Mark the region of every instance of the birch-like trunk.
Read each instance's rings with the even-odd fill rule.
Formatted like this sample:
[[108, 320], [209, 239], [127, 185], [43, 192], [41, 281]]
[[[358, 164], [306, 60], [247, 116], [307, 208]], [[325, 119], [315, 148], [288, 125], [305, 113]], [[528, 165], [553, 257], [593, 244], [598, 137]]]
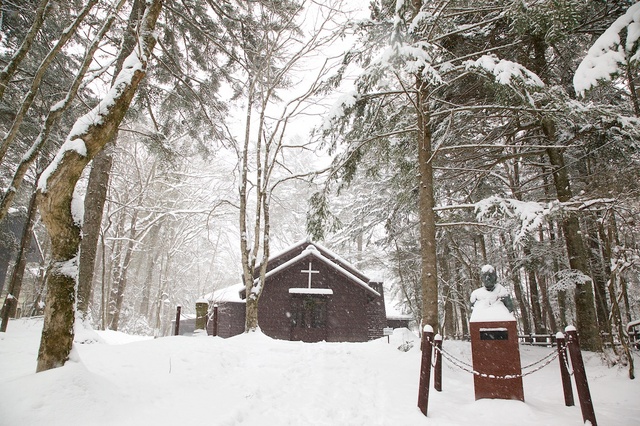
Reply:
[[140, 25], [140, 43], [137, 49], [129, 56], [121, 73], [109, 92], [108, 97], [89, 113], [77, 120], [72, 132], [52, 163], [43, 174], [39, 182], [38, 203], [43, 220], [51, 239], [51, 253], [52, 269], [47, 281], [48, 291], [46, 300], [44, 324], [38, 358], [37, 371], [43, 371], [63, 365], [69, 357], [73, 344], [75, 311], [78, 252], [82, 235], [77, 212], [72, 211], [72, 203], [76, 184], [86, 166], [113, 136], [122, 120], [141, 81], [145, 76], [149, 56], [156, 42], [153, 32], [164, 0], [152, 0], [148, 5]]

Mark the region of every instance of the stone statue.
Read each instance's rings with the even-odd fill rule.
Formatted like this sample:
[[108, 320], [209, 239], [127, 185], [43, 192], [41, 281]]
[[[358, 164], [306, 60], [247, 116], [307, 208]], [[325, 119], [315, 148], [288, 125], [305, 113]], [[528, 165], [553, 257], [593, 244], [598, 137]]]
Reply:
[[513, 312], [514, 308], [510, 295], [506, 289], [501, 285], [497, 283], [497, 274], [494, 267], [491, 265], [486, 265], [482, 267], [481, 274], [481, 280], [484, 286], [473, 291], [470, 298], [471, 306], [475, 309], [481, 307], [488, 307], [496, 303], [500, 302], [507, 308], [509, 312]]

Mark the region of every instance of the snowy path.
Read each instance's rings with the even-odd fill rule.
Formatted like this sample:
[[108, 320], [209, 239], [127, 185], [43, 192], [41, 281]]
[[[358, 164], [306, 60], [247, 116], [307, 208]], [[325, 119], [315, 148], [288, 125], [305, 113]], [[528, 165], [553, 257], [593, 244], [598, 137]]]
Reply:
[[[417, 425], [582, 425], [579, 407], [564, 407], [557, 362], [524, 379], [525, 402], [496, 400], [474, 400], [472, 375], [444, 363], [443, 393], [431, 390], [428, 419], [416, 407], [420, 355], [417, 344], [407, 353], [396, 349], [402, 342], [402, 334], [393, 335], [391, 345], [384, 339], [367, 343], [304, 343], [276, 341], [259, 334], [228, 339], [205, 337], [173, 337], [120, 344], [108, 344], [122, 335], [103, 333], [106, 343], [78, 346], [75, 361], [59, 369], [34, 375], [39, 329], [36, 321], [15, 321], [10, 324], [10, 333], [0, 334], [0, 426], [54, 425], [185, 425], [204, 424], [217, 426], [392, 425], [406, 426]], [[595, 354], [584, 353], [599, 425], [636, 426], [640, 417], [640, 380], [625, 379], [625, 371], [603, 367]], [[445, 350], [470, 362], [469, 343], [445, 341]], [[521, 347], [524, 365], [546, 356], [551, 349]]]

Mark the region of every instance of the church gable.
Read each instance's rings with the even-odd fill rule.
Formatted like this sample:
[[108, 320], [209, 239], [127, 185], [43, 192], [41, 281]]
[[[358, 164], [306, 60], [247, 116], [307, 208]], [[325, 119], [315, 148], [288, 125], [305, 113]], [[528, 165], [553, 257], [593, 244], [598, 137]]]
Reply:
[[[320, 244], [311, 241], [307, 239], [299, 242], [281, 252], [275, 254], [269, 258], [267, 269], [268, 272], [297, 257], [304, 253], [309, 247], [313, 247], [326, 259], [355, 276], [362, 281], [367, 282], [370, 280], [365, 275], [347, 261]], [[257, 266], [254, 272], [254, 277], [256, 277], [261, 266]]]
[[[265, 278], [267, 284], [271, 278], [291, 268], [297, 268], [303, 264], [308, 264], [308, 269], [298, 271], [302, 274], [306, 274], [306, 286], [311, 290], [313, 279], [315, 274], [319, 274], [321, 272], [312, 269], [312, 265], [324, 265], [343, 277], [347, 281], [356, 285], [376, 296], [380, 296], [380, 293], [368, 284], [369, 280], [362, 274], [354, 270], [352, 267], [348, 269], [341, 264], [327, 257], [318, 249], [316, 245], [310, 244], [299, 254], [272, 268], [268, 268]], [[342, 282], [342, 280], [332, 280], [329, 282]], [[292, 280], [292, 285], [294, 285], [298, 280]], [[291, 287], [301, 289], [302, 286]]]

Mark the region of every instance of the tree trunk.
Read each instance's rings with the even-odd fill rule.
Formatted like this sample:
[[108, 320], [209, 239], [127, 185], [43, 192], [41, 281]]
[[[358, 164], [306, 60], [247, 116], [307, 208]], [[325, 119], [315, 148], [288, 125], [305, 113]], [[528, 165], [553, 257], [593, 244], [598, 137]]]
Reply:
[[116, 218], [117, 222], [114, 228], [113, 234], [114, 236], [107, 262], [105, 266], [108, 278], [105, 284], [106, 291], [105, 294], [106, 304], [105, 329], [110, 329], [111, 325], [116, 309], [118, 290], [118, 284], [120, 277], [125, 251], [126, 240], [124, 237], [127, 220], [127, 216], [123, 210]]
[[[628, 367], [628, 374], [630, 379], [635, 379], [634, 362], [634, 357], [630, 349], [631, 343], [628, 335], [622, 322], [622, 317], [618, 301], [619, 301], [615, 288], [615, 283], [617, 280], [618, 272], [616, 269], [615, 273], [611, 274], [608, 287], [612, 305], [611, 318], [611, 322], [615, 327], [615, 331], [617, 332], [619, 341], [622, 347], [623, 354], [626, 359]], [[611, 333], [613, 336], [613, 329]]]
[[444, 315], [442, 327], [443, 329], [443, 334], [450, 337], [455, 334], [454, 329], [454, 310], [452, 298], [453, 294], [451, 287], [452, 279], [449, 264], [450, 253], [449, 246], [445, 244], [442, 255], [440, 259], [440, 268], [442, 280], [444, 284]]
[[429, 126], [429, 115], [426, 85], [418, 75], [416, 79], [417, 99], [416, 105], [421, 109], [417, 113], [417, 124], [418, 130], [417, 135], [419, 176], [418, 205], [420, 224], [421, 275], [422, 305], [422, 325], [431, 325], [437, 333], [439, 325], [436, 241], [436, 219], [434, 209], [434, 196], [431, 134]]
[[610, 278], [610, 268], [604, 265], [610, 261], [604, 259], [603, 255], [606, 250], [603, 246], [604, 242], [600, 238], [598, 229], [599, 227], [593, 217], [588, 216], [585, 218], [587, 229], [587, 237], [589, 244], [589, 250], [588, 250], [590, 269], [592, 273], [596, 312], [596, 316], [600, 332], [611, 334], [612, 330], [609, 320], [609, 305], [607, 299], [607, 282]]
[[34, 300], [28, 313], [28, 316], [34, 316], [38, 314], [41, 310], [41, 305], [42, 297], [44, 290], [49, 270], [45, 268], [41, 268], [40, 275], [37, 281], [35, 295]]
[[469, 317], [467, 307], [469, 302], [469, 298], [465, 297], [465, 293], [463, 288], [459, 281], [456, 284], [457, 291], [463, 299], [459, 304], [462, 332], [463, 337], [469, 335], [469, 331], [468, 324]]
[[[528, 265], [526, 269], [528, 276], [529, 291], [531, 308], [535, 334], [541, 334], [545, 332], [545, 328], [543, 322], [538, 285], [536, 274], [532, 266]], [[523, 253], [526, 258], [531, 258], [531, 252], [528, 247], [523, 247]]]
[[145, 277], [143, 281], [143, 287], [140, 305], [140, 314], [146, 318], [151, 324], [151, 319], [149, 316], [149, 308], [153, 278], [153, 272], [161, 252], [153, 249], [156, 245], [160, 229], [161, 224], [156, 224], [150, 232], [149, 239], [148, 238], [150, 248], [148, 254], [148, 258], [147, 265], [145, 269]]
[[[96, 155], [92, 163], [84, 205], [85, 209], [83, 224], [83, 238], [81, 243], [78, 284], [78, 299], [77, 308], [82, 320], [87, 320], [93, 288], [93, 277], [95, 266], [98, 241], [102, 223], [102, 217], [106, 200], [113, 159], [111, 149], [117, 138], [117, 130], [107, 143], [105, 148]], [[127, 22], [127, 29], [125, 30], [119, 56], [116, 62], [113, 83], [115, 82], [115, 78], [121, 71], [126, 57], [132, 52], [136, 42], [135, 31], [136, 24], [144, 11], [144, 4], [139, 0], [135, 0]]]
[[26, 219], [23, 230], [20, 243], [16, 257], [16, 262], [11, 275], [7, 294], [4, 306], [7, 307], [2, 317], [2, 323], [0, 326], [0, 332], [6, 332], [8, 319], [15, 317], [20, 296], [25, 268], [26, 266], [29, 249], [31, 241], [33, 226], [35, 222], [36, 210], [36, 192], [34, 190], [29, 203]]
[[[245, 332], [252, 332], [257, 330], [258, 326], [258, 313], [257, 298], [252, 291], [254, 286], [253, 271], [255, 263], [255, 252], [251, 257], [251, 250], [249, 247], [249, 239], [247, 225], [248, 216], [247, 207], [248, 202], [247, 198], [248, 170], [248, 152], [250, 136], [251, 111], [253, 100], [253, 85], [250, 86], [247, 104], [244, 143], [244, 148], [242, 154], [241, 167], [240, 204], [239, 224], [240, 228], [240, 243], [242, 267], [242, 276], [245, 289], [246, 305], [245, 328]], [[260, 238], [257, 234], [253, 238]]]
[[507, 260], [511, 274], [512, 279], [514, 286], [514, 291], [517, 303], [520, 310], [520, 317], [524, 333], [530, 333], [532, 332], [527, 305], [522, 288], [522, 286], [519, 272], [519, 268], [517, 268], [516, 257], [512, 242], [506, 238], [504, 234], [500, 235], [502, 243], [505, 248], [507, 256]]
[[[561, 330], [558, 330], [556, 321], [549, 299], [548, 285], [547, 281], [548, 275], [543, 272], [538, 274], [538, 280], [539, 284], [542, 309], [542, 317], [544, 321], [545, 317], [548, 321], [548, 330], [551, 332], [556, 332]], [[545, 235], [544, 230], [541, 226], [538, 233], [540, 242], [543, 243], [545, 242]]]
[[[566, 292], [565, 290], [560, 290], [557, 292], [558, 314], [558, 318], [559, 322], [557, 331], [563, 331], [568, 324], [567, 315]], [[549, 237], [552, 243], [557, 240], [556, 229], [556, 225], [554, 221], [550, 222]], [[556, 277], [560, 269], [558, 260], [555, 256], [552, 261], [553, 273]], [[562, 233], [558, 224], [558, 233]]]
[[[553, 331], [556, 332], [564, 330], [567, 325], [566, 312], [566, 295], [564, 290], [557, 292], [558, 312], [558, 316], [559, 324], [556, 323], [554, 313], [550, 302], [548, 292], [546, 296], [550, 321]], [[544, 192], [547, 199], [552, 199], [553, 195], [550, 186], [547, 167], [542, 166], [542, 174], [544, 185]], [[557, 239], [556, 232], [556, 226], [554, 221], [549, 221], [549, 226], [548, 230], [550, 243], [552, 247]], [[551, 263], [553, 275], [555, 277], [559, 270], [558, 258], [554, 255]], [[540, 161], [541, 165], [545, 163], [545, 159], [541, 156]], [[543, 241], [543, 237], [541, 235], [541, 241]]]
[[[613, 245], [618, 246], [620, 245], [617, 222], [614, 212], [608, 216], [609, 220], [607, 222], [607, 237], [609, 252], [609, 258], [612, 258], [611, 250]], [[618, 274], [617, 277], [620, 283], [623, 301], [625, 309], [625, 318], [627, 323], [631, 322], [632, 320], [630, 303], [628, 295], [628, 286], [623, 274]]]
[[[5, 67], [0, 72], [0, 99], [2, 99], [5, 91], [10, 81], [23, 59], [27, 56], [32, 44], [51, 9], [50, 0], [41, 0], [37, 7], [33, 23], [22, 42], [20, 46], [13, 55]], [[0, 8], [2, 4], [0, 1]]]
[[44, 172], [39, 182], [38, 201], [43, 221], [51, 238], [51, 249], [52, 269], [47, 282], [48, 287], [42, 336], [38, 357], [37, 372], [62, 366], [68, 358], [72, 347], [75, 310], [75, 289], [78, 271], [78, 252], [81, 239], [80, 218], [77, 212], [72, 211], [72, 203], [76, 184], [86, 166], [113, 136], [122, 120], [139, 85], [146, 73], [147, 61], [155, 44], [154, 28], [162, 7], [162, 0], [154, 0], [148, 4], [141, 25], [139, 51], [132, 53], [129, 67], [125, 68], [109, 92], [107, 100], [100, 103], [89, 113], [77, 121], [87, 125], [75, 127], [52, 163]]
[[101, 289], [100, 312], [100, 329], [105, 331], [107, 322], [107, 292], [109, 287], [107, 283], [107, 265], [106, 246], [104, 238], [104, 234], [101, 233], [99, 241], [100, 243], [101, 269]]
[[541, 293], [542, 313], [542, 317], [548, 319], [548, 330], [551, 332], [555, 332], [559, 331], [557, 325], [554, 314], [549, 301], [548, 288], [545, 275], [539, 275], [539, 282]]
[[[464, 256], [459, 247], [455, 247], [457, 255], [453, 259], [453, 270], [458, 271], [456, 281], [456, 292], [459, 298], [457, 305], [459, 307], [463, 338], [470, 335], [469, 334], [468, 322], [470, 317], [470, 295], [469, 288], [465, 288], [461, 283], [465, 281], [472, 281], [471, 277], [474, 272], [477, 272], [477, 268], [473, 268], [468, 264], [462, 260]], [[464, 280], [464, 273], [462, 273], [463, 268], [468, 271], [468, 279]]]
[[108, 189], [112, 160], [111, 150], [108, 146], [94, 157], [89, 177], [88, 185], [84, 203], [85, 209], [83, 227], [83, 238], [81, 244], [78, 283], [78, 297], [77, 308], [82, 320], [87, 320], [92, 297], [95, 265], [98, 242], [102, 223], [102, 218]]
[[136, 220], [137, 222], [137, 210], [132, 215], [128, 241], [124, 249], [124, 257], [122, 262], [115, 266], [118, 268], [111, 294], [114, 298], [113, 310], [109, 324], [109, 329], [116, 331], [118, 330], [120, 315], [124, 298], [124, 294], [127, 283], [127, 272], [131, 259], [137, 235]]
[[482, 262], [483, 265], [487, 263], [487, 254], [485, 240], [483, 235], [481, 234], [477, 234], [476, 236], [475, 234], [473, 241], [474, 241], [474, 245], [476, 256], [480, 255]]
[[167, 276], [170, 263], [170, 255], [167, 251], [165, 260], [164, 256], [161, 260], [160, 269], [160, 273], [158, 287], [158, 291], [156, 297], [155, 325], [154, 330], [154, 337], [161, 337], [162, 321], [162, 314], [164, 302], [166, 291], [168, 284]]
[[[577, 327], [581, 337], [581, 347], [586, 350], [597, 351], [602, 351], [602, 343], [597, 326], [592, 281], [576, 285], [575, 293], [576, 315]], [[578, 218], [573, 214], [566, 213], [561, 222], [571, 269], [579, 271], [588, 277], [590, 274], [585, 247], [581, 235]], [[551, 164], [557, 196], [560, 202], [568, 202], [572, 197], [568, 174], [565, 166], [562, 150], [555, 148], [547, 148], [547, 154]], [[555, 124], [549, 118], [542, 121], [544, 132], [550, 142], [555, 142]]]

